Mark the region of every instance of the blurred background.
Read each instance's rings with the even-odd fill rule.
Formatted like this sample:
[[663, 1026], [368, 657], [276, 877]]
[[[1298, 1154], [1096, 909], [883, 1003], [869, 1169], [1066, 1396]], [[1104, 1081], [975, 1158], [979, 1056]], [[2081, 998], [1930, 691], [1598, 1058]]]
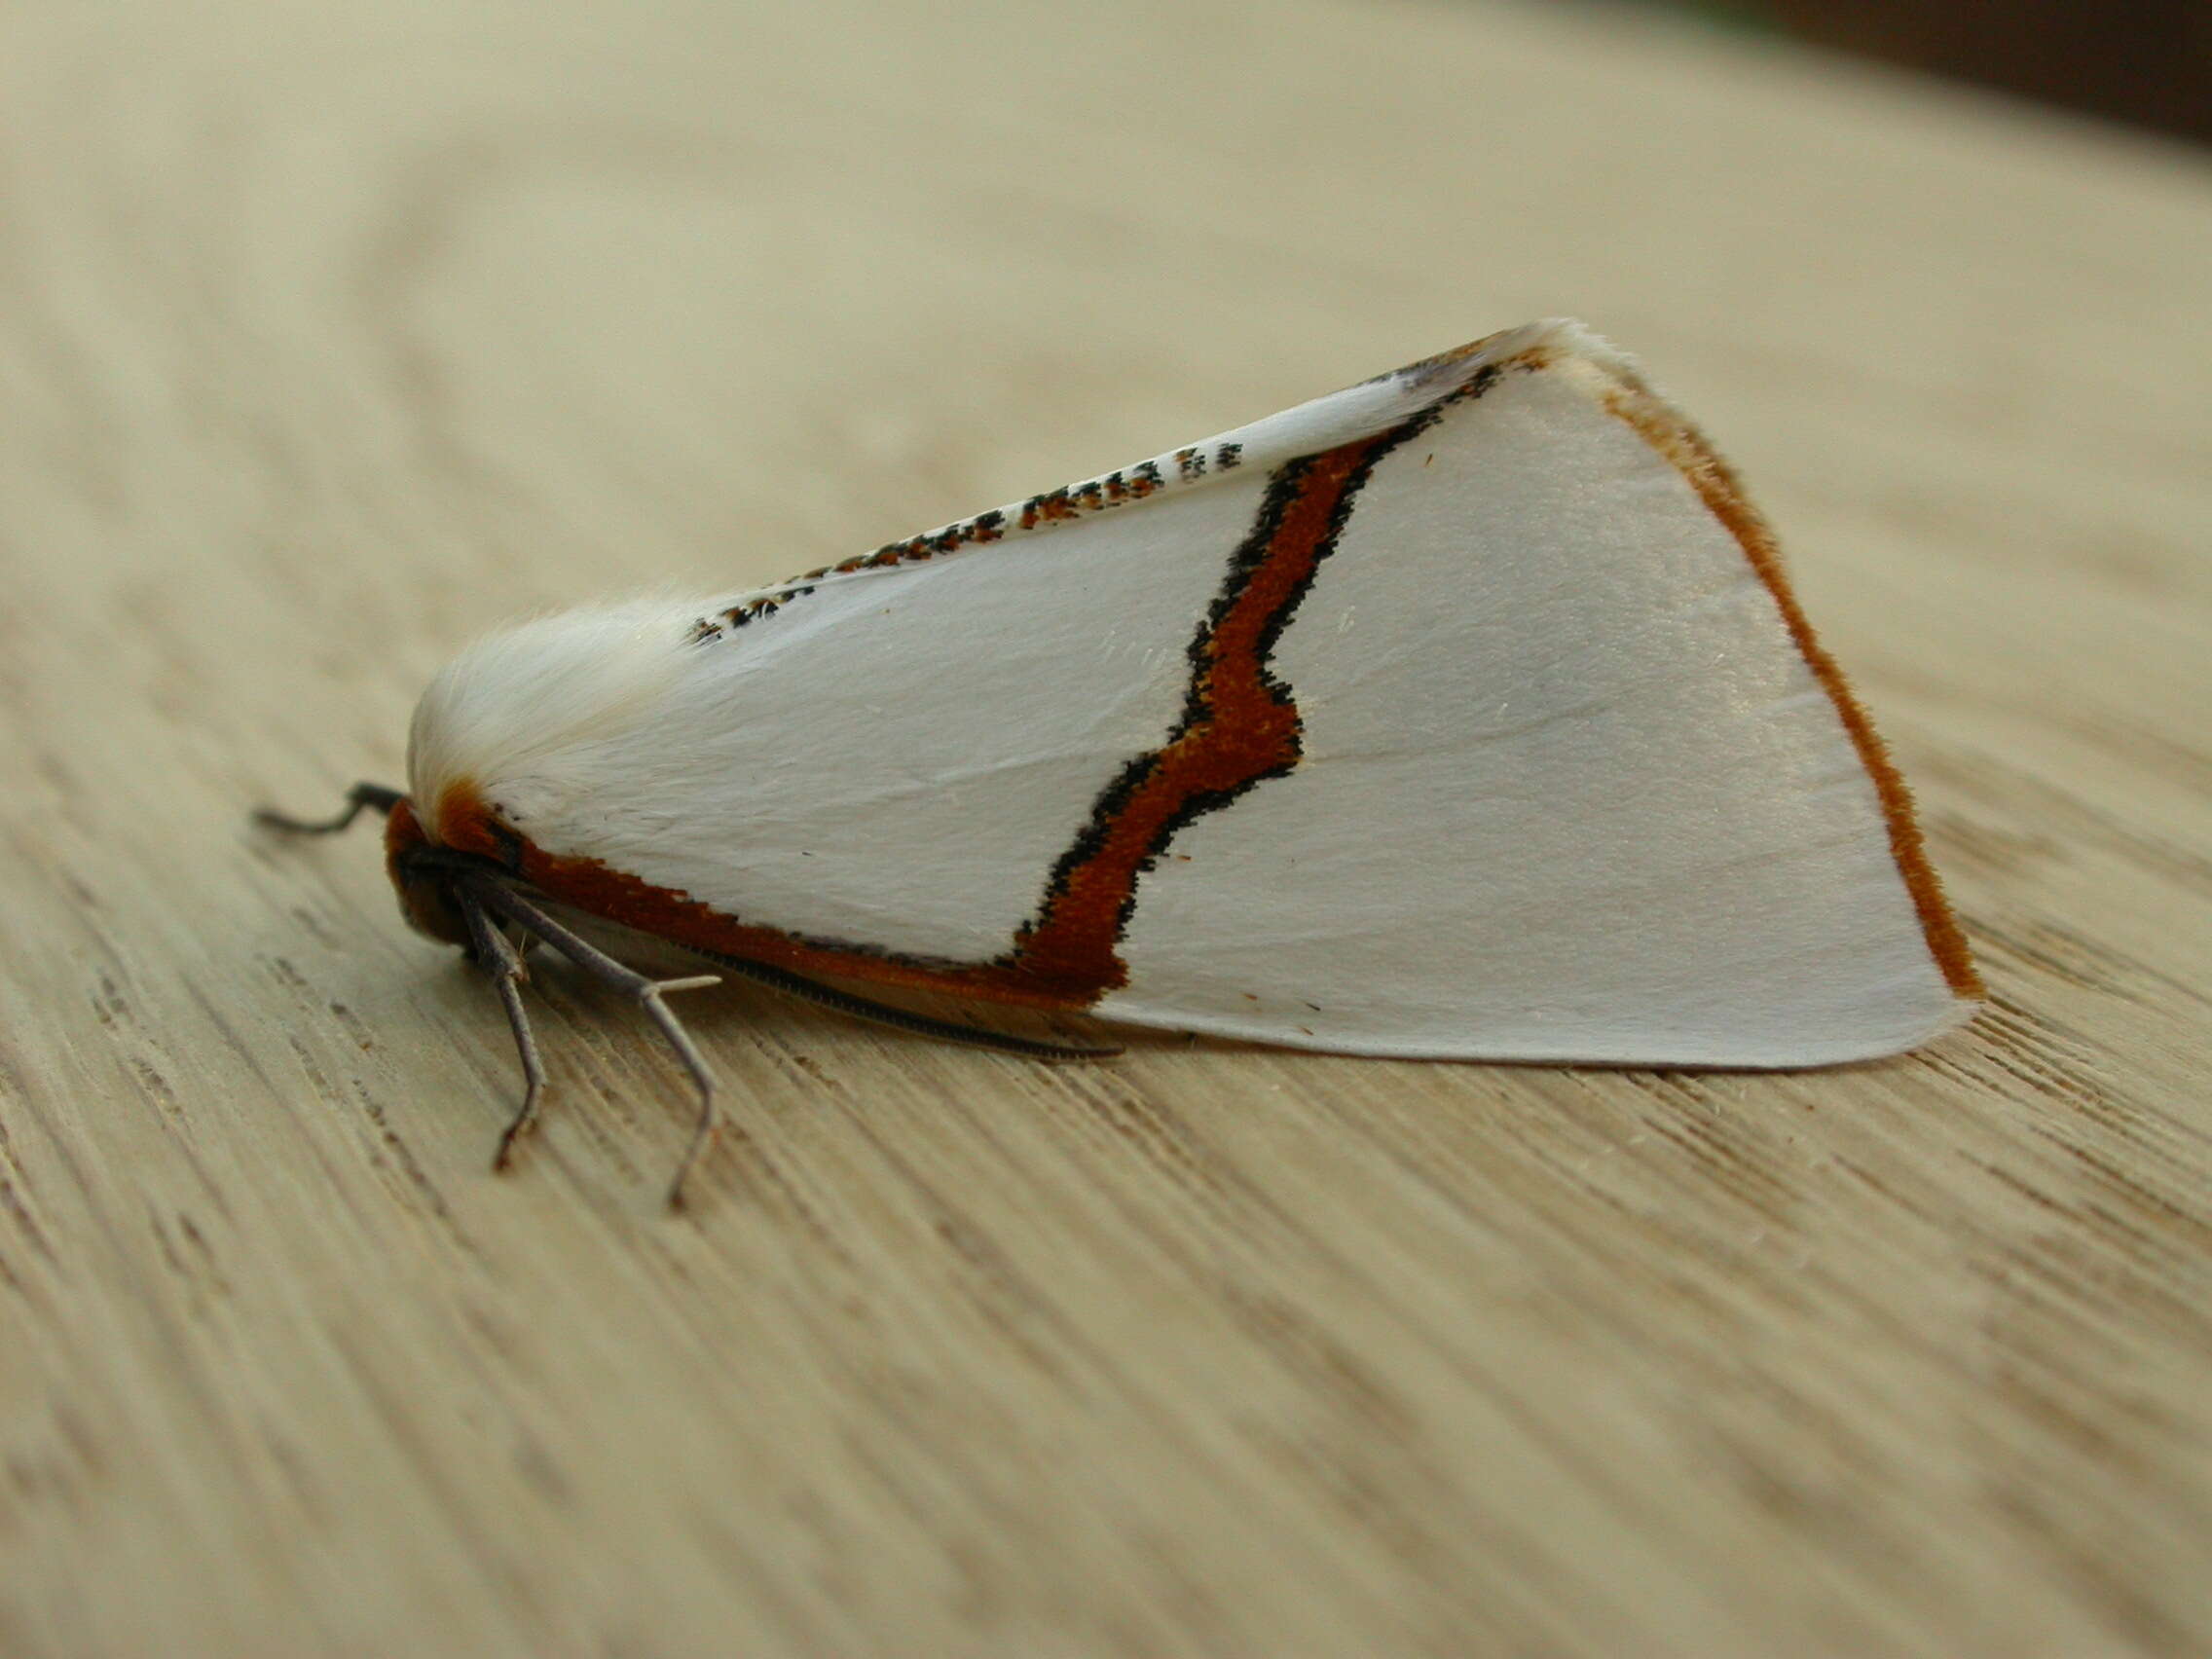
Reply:
[[1785, 36], [1942, 75], [2076, 110], [2203, 141], [2212, 138], [2212, 7], [2203, 0], [1646, 0], [1729, 29]]

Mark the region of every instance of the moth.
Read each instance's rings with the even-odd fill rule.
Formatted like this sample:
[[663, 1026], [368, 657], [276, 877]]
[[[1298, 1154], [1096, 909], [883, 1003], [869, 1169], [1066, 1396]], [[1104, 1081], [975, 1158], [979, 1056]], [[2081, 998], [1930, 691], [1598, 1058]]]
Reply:
[[906, 989], [1364, 1056], [1797, 1068], [1903, 1051], [1967, 1018], [1983, 993], [1892, 761], [1787, 584], [1773, 536], [1723, 461], [1618, 350], [1576, 322], [1553, 319], [1503, 332], [1226, 433], [765, 588], [694, 603], [646, 599], [528, 620], [473, 645], [432, 681], [412, 717], [406, 792], [365, 784], [325, 823], [260, 814], [272, 829], [325, 833], [376, 809], [403, 913], [419, 932], [467, 950], [493, 980], [518, 1043], [526, 1089], [495, 1162], [535, 1124], [545, 1079], [518, 988], [535, 939], [637, 999], [683, 1060], [699, 1104], [672, 1203], [719, 1122], [712, 1071], [662, 997], [715, 977], [653, 981], [571, 927], [578, 916], [658, 937], [734, 974], [905, 1029], [1053, 1059], [1097, 1052], [927, 1018], [845, 987]]

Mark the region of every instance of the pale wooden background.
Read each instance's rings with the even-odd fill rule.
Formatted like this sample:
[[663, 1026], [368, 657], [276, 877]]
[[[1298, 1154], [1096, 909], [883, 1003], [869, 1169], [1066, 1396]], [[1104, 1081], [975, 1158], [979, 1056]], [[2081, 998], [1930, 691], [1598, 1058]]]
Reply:
[[[2212, 1641], [2208, 685], [2212, 189], [2198, 158], [1907, 82], [1612, 21], [1470, 4], [20, 4], [0, 36], [0, 758], [7, 784], [0, 887], [0, 1649], [9, 1654], [2183, 1655]], [[1785, 530], [1806, 600], [1899, 751], [1997, 999], [1978, 1025], [1908, 1059], [1795, 1078], [1393, 1064], [1152, 1042], [1110, 1069], [1056, 1071], [879, 1033], [733, 988], [685, 1005], [733, 1093], [734, 1128], [681, 1221], [656, 1208], [688, 1106], [666, 1056], [608, 999], [556, 977], [538, 1015], [557, 1086], [544, 1137], [505, 1181], [484, 1166], [515, 1084], [506, 1032], [485, 989], [400, 927], [369, 839], [272, 848], [244, 827], [257, 800], [318, 810], [354, 777], [395, 778], [411, 698], [446, 652], [507, 612], [635, 585], [764, 579], [1211, 431], [1505, 324], [1576, 312], [1635, 348], [1735, 455]]]

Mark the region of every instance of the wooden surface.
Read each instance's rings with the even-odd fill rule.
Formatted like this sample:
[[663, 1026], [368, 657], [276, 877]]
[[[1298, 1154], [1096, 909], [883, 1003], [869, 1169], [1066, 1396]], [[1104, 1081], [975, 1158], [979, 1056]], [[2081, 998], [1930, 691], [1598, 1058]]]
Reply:
[[[2212, 1643], [2209, 686], [2212, 193], [2200, 159], [1914, 84], [1664, 32], [1476, 5], [892, 5], [22, 4], [0, 51], [0, 773], [8, 780], [0, 859], [0, 1650], [9, 1654], [2173, 1655]], [[680, 1221], [655, 1206], [687, 1119], [680, 1077], [623, 1010], [556, 974], [538, 1007], [556, 1090], [543, 1138], [506, 1180], [485, 1166], [515, 1084], [507, 1034], [485, 988], [401, 927], [369, 839], [272, 847], [245, 828], [256, 801], [318, 810], [354, 777], [396, 779], [414, 693], [466, 636], [512, 611], [645, 584], [765, 579], [1200, 435], [1510, 322], [1578, 313], [1635, 349], [1735, 456], [1786, 534], [1804, 599], [1899, 753], [1996, 998], [1978, 1024], [1911, 1058], [1800, 1077], [1397, 1064], [1151, 1041], [1114, 1067], [1061, 1072], [887, 1035], [732, 988], [685, 1004], [732, 1092], [733, 1129]]]

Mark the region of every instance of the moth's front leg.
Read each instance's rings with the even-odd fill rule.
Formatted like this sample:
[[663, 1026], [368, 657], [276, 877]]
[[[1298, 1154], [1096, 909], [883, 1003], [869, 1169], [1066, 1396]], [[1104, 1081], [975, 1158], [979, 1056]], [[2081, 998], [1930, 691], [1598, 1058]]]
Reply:
[[456, 896], [474, 943], [474, 958], [495, 986], [505, 1011], [517, 1046], [526, 1085], [521, 1106], [499, 1136], [492, 1166], [496, 1173], [508, 1169], [517, 1141], [536, 1125], [545, 1076], [533, 1032], [521, 1000], [520, 984], [529, 975], [522, 951], [466, 888], [456, 888]]
[[[490, 932], [490, 911], [522, 927], [587, 973], [637, 1003], [661, 1031], [691, 1077], [699, 1096], [692, 1135], [667, 1193], [669, 1208], [682, 1208], [686, 1177], [719, 1132], [715, 1079], [702, 1053], [663, 999], [664, 992], [717, 985], [720, 976], [704, 975], [658, 981], [635, 972], [569, 929], [500, 878], [476, 874], [454, 884], [461, 903], [472, 907]], [[519, 997], [511, 976], [498, 979], [525, 1054], [526, 1075], [535, 1075], [535, 1056], [520, 1014]], [[522, 1114], [509, 1131], [509, 1140], [530, 1123], [536, 1085], [534, 1081]], [[521, 958], [507, 945], [519, 971]]]

